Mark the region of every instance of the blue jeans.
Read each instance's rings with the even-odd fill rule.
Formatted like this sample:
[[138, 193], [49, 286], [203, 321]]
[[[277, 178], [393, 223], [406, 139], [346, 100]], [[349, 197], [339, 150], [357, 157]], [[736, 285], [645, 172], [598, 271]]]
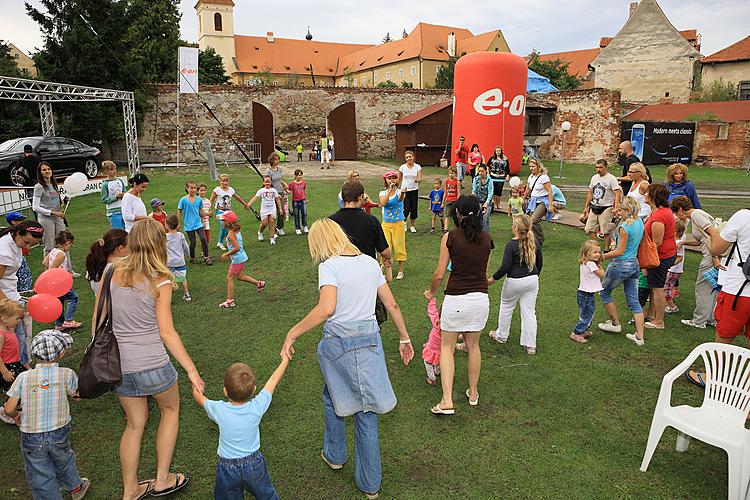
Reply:
[[79, 297], [72, 289], [64, 295], [59, 298], [59, 299], [63, 305], [63, 312], [60, 316], [56, 321], [56, 326], [58, 327], [62, 325], [64, 321], [72, 321], [74, 317], [76, 311]]
[[489, 231], [490, 220], [490, 216], [492, 211], [492, 200], [488, 200], [488, 208], [483, 212], [482, 217], [482, 223], [484, 231]]
[[21, 433], [21, 449], [23, 454], [26, 477], [34, 499], [63, 499], [59, 490], [72, 491], [79, 487], [82, 481], [77, 469], [75, 454], [70, 446], [69, 435], [71, 427], [69, 423], [63, 427], [52, 431], [39, 433]]
[[623, 283], [626, 300], [629, 308], [635, 314], [642, 313], [642, 308], [638, 298], [638, 290], [639, 266], [637, 258], [628, 259], [614, 260], [609, 264], [602, 282], [603, 290], [599, 293], [604, 305], [608, 304], [613, 301], [611, 293], [617, 286]]
[[595, 312], [595, 294], [591, 292], [585, 292], [578, 289], [577, 296], [577, 300], [579, 308], [579, 318], [573, 329], [575, 334], [580, 335], [584, 333], [590, 326], [593, 320]]
[[[378, 425], [378, 415], [373, 412], [358, 412], [353, 415], [355, 426], [354, 432], [355, 442], [355, 481], [359, 489], [366, 493], [374, 493], [379, 491], [382, 478], [382, 473], [379, 444]], [[336, 415], [327, 385], [323, 384], [323, 395], [325, 426], [323, 454], [330, 463], [337, 464], [344, 464], [347, 460], [345, 419]]]
[[455, 164], [457, 172], [457, 178], [460, 182], [461, 181], [463, 180], [466, 174], [466, 164], [458, 161]]
[[121, 213], [117, 213], [108, 215], [109, 222], [111, 229], [120, 229], [124, 230], [125, 228], [124, 221]]
[[[222, 225], [224, 224], [220, 222], [220, 227], [218, 243], [223, 244], [224, 244], [225, 241], [228, 234], [228, 229]], [[217, 215], [217, 219], [218, 221], [218, 216], [222, 214], [224, 212], [219, 210], [215, 210], [215, 214]]]
[[216, 470], [214, 500], [243, 500], [245, 489], [259, 500], [275, 500], [279, 498], [269, 476], [265, 459], [260, 450], [245, 457], [237, 459], [228, 459], [220, 458]]
[[[20, 352], [20, 363], [25, 365], [30, 361], [30, 357], [27, 350], [26, 337], [27, 334], [24, 326], [24, 322], [20, 321], [14, 331], [16, 335], [19, 344]], [[31, 335], [30, 331], [27, 335]]]
[[299, 230], [303, 226], [307, 226], [307, 218], [306, 203], [304, 199], [300, 201], [292, 201], [293, 208], [295, 229]]

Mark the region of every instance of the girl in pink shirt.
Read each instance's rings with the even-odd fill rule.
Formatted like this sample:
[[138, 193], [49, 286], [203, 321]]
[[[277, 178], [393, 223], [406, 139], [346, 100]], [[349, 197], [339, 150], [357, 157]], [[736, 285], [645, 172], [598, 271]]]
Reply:
[[[29, 368], [28, 362], [25, 366], [21, 364], [20, 347], [17, 336], [14, 332], [20, 321], [24, 318], [25, 314], [24, 308], [12, 300], [8, 299], [0, 300], [0, 390], [5, 391], [9, 389], [16, 376]], [[9, 423], [13, 422], [13, 419], [6, 420], [2, 414], [0, 414], [0, 419]]]

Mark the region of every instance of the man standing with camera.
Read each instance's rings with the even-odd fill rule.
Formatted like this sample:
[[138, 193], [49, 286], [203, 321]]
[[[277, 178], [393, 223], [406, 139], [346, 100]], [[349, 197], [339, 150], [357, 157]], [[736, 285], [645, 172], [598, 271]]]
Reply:
[[617, 207], [622, 191], [616, 177], [608, 172], [608, 163], [604, 158], [596, 161], [596, 172], [591, 179], [583, 213], [580, 218], [581, 222], [585, 222], [585, 231], [591, 239], [604, 239], [606, 248], [610, 246], [611, 240], [613, 210]]

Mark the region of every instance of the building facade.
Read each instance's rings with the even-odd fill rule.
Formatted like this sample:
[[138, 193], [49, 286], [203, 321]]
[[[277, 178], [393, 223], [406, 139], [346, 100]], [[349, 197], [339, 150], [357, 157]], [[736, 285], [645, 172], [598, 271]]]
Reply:
[[14, 44], [8, 43], [10, 55], [18, 68], [25, 77], [38, 77], [38, 72], [33, 59], [19, 49]]
[[749, 36], [717, 52], [706, 57], [701, 60], [701, 88], [706, 89], [714, 82], [719, 80], [734, 84], [737, 89], [737, 96], [739, 100], [750, 100], [750, 36]]

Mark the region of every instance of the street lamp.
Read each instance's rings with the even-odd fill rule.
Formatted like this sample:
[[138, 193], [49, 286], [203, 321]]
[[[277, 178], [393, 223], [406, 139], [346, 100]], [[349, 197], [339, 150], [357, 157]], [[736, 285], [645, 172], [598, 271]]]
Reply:
[[561, 154], [558, 179], [563, 179], [563, 167], [564, 153], [565, 141], [567, 132], [571, 129], [571, 123], [567, 121], [563, 121], [561, 125], [562, 133], [563, 131], [562, 139]]

